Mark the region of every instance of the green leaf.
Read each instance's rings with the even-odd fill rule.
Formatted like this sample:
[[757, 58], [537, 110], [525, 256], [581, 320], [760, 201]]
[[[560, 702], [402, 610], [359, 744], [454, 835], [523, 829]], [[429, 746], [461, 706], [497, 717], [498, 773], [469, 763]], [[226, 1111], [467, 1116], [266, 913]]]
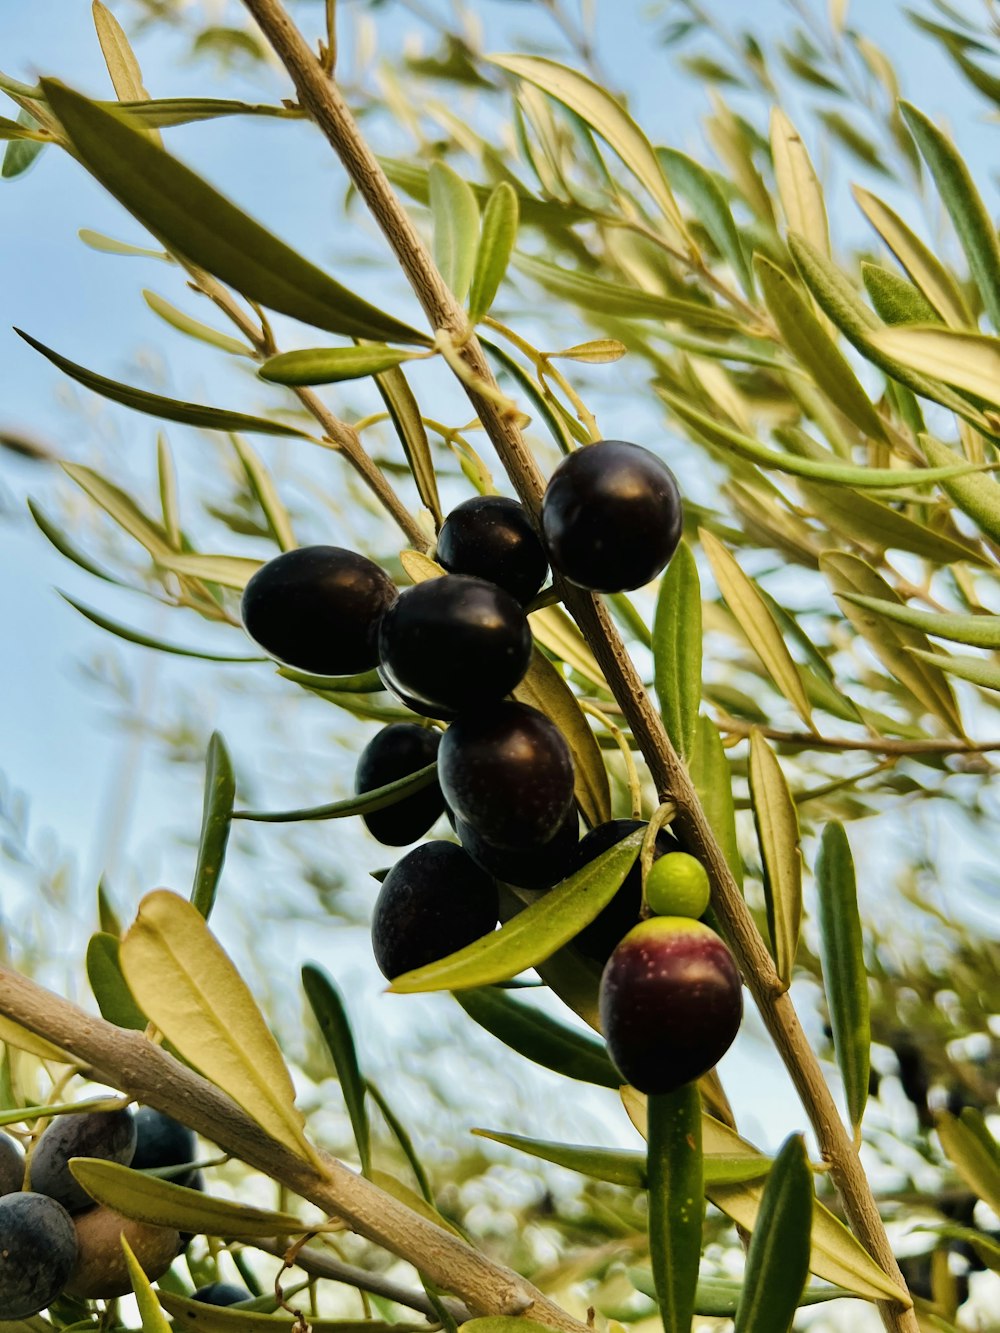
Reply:
[[994, 405], [1000, 405], [1000, 389], [996, 377], [1000, 361], [1000, 338], [948, 329], [938, 326], [890, 328], [871, 335], [871, 343], [888, 356], [918, 372], [933, 377], [979, 397]]
[[470, 1018], [506, 1045], [534, 1063], [570, 1078], [608, 1088], [619, 1088], [621, 1078], [608, 1056], [603, 1044], [559, 1022], [535, 1007], [518, 1002], [508, 992], [495, 988], [476, 988], [456, 992], [454, 997]]
[[611, 818], [611, 799], [609, 778], [600, 746], [575, 696], [556, 667], [535, 647], [525, 676], [513, 692], [515, 699], [542, 712], [555, 723], [568, 743], [573, 758], [575, 796], [588, 822], [593, 826]]
[[721, 309], [691, 301], [662, 296], [634, 286], [608, 281], [585, 272], [567, 269], [545, 260], [515, 252], [513, 262], [517, 269], [557, 297], [604, 316], [619, 316], [632, 319], [677, 320], [698, 327], [712, 327], [742, 330], [742, 326], [736, 317]]
[[742, 571], [734, 558], [708, 529], [700, 529], [699, 534], [721, 594], [779, 692], [790, 702], [808, 727], [812, 730], [811, 708], [794, 661], [789, 653], [784, 636], [773, 618], [769, 608], [751, 579]]
[[667, 177], [677, 192], [685, 198], [722, 256], [730, 265], [748, 296], [754, 297], [753, 273], [729, 205], [714, 175], [696, 160], [674, 149], [657, 148], [657, 155]]
[[143, 1333], [172, 1333], [171, 1326], [165, 1317], [156, 1295], [144, 1270], [136, 1258], [124, 1234], [120, 1234], [119, 1242], [125, 1257], [127, 1269], [139, 1312]]
[[239, 115], [287, 119], [302, 119], [302, 110], [282, 105], [248, 103], [240, 100], [190, 97], [131, 100], [122, 99], [118, 104], [99, 102], [96, 105], [125, 112], [135, 123], [151, 128], [169, 128], [224, 117]]
[[387, 1126], [398, 1144], [417, 1181], [421, 1195], [428, 1204], [434, 1205], [434, 1195], [425, 1169], [415, 1149], [411, 1138], [404, 1126], [376, 1085], [370, 1080], [366, 1080], [367, 1091], [383, 1116]]
[[547, 58], [515, 55], [489, 57], [492, 63], [533, 84], [568, 107], [606, 141], [649, 193], [682, 239], [688, 240], [687, 229], [655, 153], [647, 137], [612, 95], [586, 76]]
[[144, 1031], [149, 1020], [136, 1004], [122, 973], [120, 962], [120, 941], [117, 935], [103, 932], [93, 934], [88, 944], [86, 959], [87, 973], [93, 995], [104, 1018], [118, 1027], [140, 1031]]
[[774, 107], [771, 112], [770, 141], [776, 184], [789, 231], [804, 235], [821, 253], [830, 254], [830, 246], [827, 215], [821, 187], [810, 157], [800, 136], [792, 123], [780, 108]]
[[55, 80], [42, 80], [45, 96], [64, 128], [74, 150], [86, 168], [166, 246], [260, 304], [332, 333], [389, 341], [426, 343], [427, 337], [366, 303], [299, 255], [233, 205], [206, 182], [151, 141], [124, 113], [99, 106]]
[[940, 195], [957, 233], [986, 310], [995, 328], [1000, 328], [1000, 244], [994, 224], [976, 188], [968, 168], [952, 142], [927, 116], [911, 104], [904, 101], [900, 103], [900, 111], [934, 177]]
[[235, 794], [235, 777], [231, 759], [223, 737], [215, 730], [210, 739], [206, 760], [205, 786], [202, 821], [191, 902], [207, 921], [212, 909], [225, 858], [232, 820]]
[[78, 464], [62, 463], [62, 469], [70, 478], [79, 487], [125, 531], [141, 544], [155, 560], [171, 554], [168, 535], [162, 525], [149, 517], [131, 497], [93, 469]]
[[516, 240], [519, 221], [518, 194], [508, 182], [500, 182], [489, 196], [483, 214], [481, 232], [475, 256], [468, 301], [470, 321], [475, 325], [488, 313], [507, 270]]
[[[874, 546], [880, 551], [891, 549], [905, 550], [945, 565], [964, 560], [985, 563], [982, 552], [967, 541], [933, 529], [854, 489], [802, 482], [798, 486], [811, 506], [816, 517], [823, 521], [838, 540], [849, 538], [866, 547]], [[949, 451], [950, 457], [934, 460], [940, 463], [962, 463], [962, 457]], [[984, 474], [970, 474], [969, 479], [982, 480]], [[965, 482], [965, 477], [957, 483], [942, 483], [942, 487]]]
[[702, 1153], [702, 1125], [700, 1097], [695, 1082], [672, 1092], [647, 1098], [648, 1128], [647, 1158], [650, 1259], [664, 1333], [690, 1333], [695, 1307], [705, 1205]]
[[149, 307], [167, 323], [179, 331], [195, 339], [237, 356], [253, 358], [255, 352], [244, 342], [191, 317], [151, 290], [143, 289], [143, 297]]
[[[695, 1308], [697, 1315], [720, 1318], [734, 1318], [744, 1288], [743, 1283], [724, 1279], [709, 1279], [698, 1282]], [[856, 1298], [854, 1292], [838, 1287], [806, 1289], [799, 1301], [800, 1308], [839, 1299]], [[655, 1296], [655, 1287], [651, 1273], [638, 1269], [630, 1269], [628, 1275], [636, 1289], [646, 1295]]]
[[360, 1071], [354, 1039], [342, 995], [330, 977], [318, 965], [306, 964], [302, 970], [302, 982], [306, 995], [335, 1066], [352, 1126], [364, 1176], [371, 1175], [371, 1154], [369, 1126], [365, 1101], [365, 1083]]
[[[931, 645], [923, 634], [908, 625], [889, 622], [854, 602], [845, 600], [845, 613], [857, 632], [864, 637], [889, 673], [901, 684], [930, 712], [938, 716], [955, 735], [963, 735], [960, 715], [952, 690], [940, 671], [915, 659], [910, 649], [930, 650]], [[820, 567], [838, 599], [845, 593], [902, 604], [890, 586], [870, 565], [858, 557], [838, 551], [827, 551], [820, 556]]]
[[240, 1237], [287, 1235], [303, 1232], [306, 1228], [302, 1220], [289, 1214], [262, 1209], [224, 1199], [103, 1159], [73, 1158], [70, 1164], [71, 1173], [95, 1201], [137, 1221], [199, 1234]]
[[597, 660], [576, 625], [561, 606], [553, 605], [531, 612], [528, 617], [529, 625], [538, 642], [571, 668], [601, 689], [609, 688]]
[[780, 1150], [765, 1184], [758, 1220], [747, 1255], [743, 1289], [735, 1318], [735, 1333], [789, 1333], [808, 1278], [810, 1251], [809, 1235], [813, 1206], [812, 1178], [803, 1140], [800, 1135], [791, 1135]]
[[[5, 151], [0, 175], [4, 179], [13, 179], [24, 174], [34, 163], [46, 144], [46, 140], [35, 138], [19, 137], [10, 136], [11, 140]], [[21, 109], [16, 124], [26, 130], [35, 131], [39, 130], [39, 122], [27, 110]]]
[[112, 935], [117, 939], [121, 934], [121, 923], [113, 902], [105, 876], [102, 875], [98, 883], [97, 892], [98, 918], [101, 931]]
[[840, 112], [832, 110], [821, 110], [817, 113], [820, 120], [839, 143], [860, 162], [866, 166], [889, 177], [893, 174], [887, 166], [873, 144], [870, 134], [860, 128]]
[[[217, 1306], [164, 1290], [161, 1285], [157, 1292], [160, 1302], [175, 1321], [174, 1328], [181, 1328], [193, 1333], [300, 1333], [303, 1323], [287, 1310], [270, 1313], [238, 1304], [231, 1306]], [[391, 1323], [374, 1320], [340, 1320], [310, 1316], [307, 1323], [312, 1333], [421, 1333], [422, 1325], [402, 1322]], [[291, 1298], [293, 1289], [285, 1291], [286, 1300]]]
[[376, 375], [396, 367], [418, 355], [377, 343], [365, 343], [348, 347], [306, 349], [281, 353], [271, 357], [260, 366], [258, 373], [261, 378], [269, 382], [287, 385], [314, 385], [340, 382]]
[[869, 222], [901, 264], [911, 279], [945, 322], [954, 328], [971, 328], [975, 323], [959, 285], [947, 267], [943, 265], [892, 209], [876, 196], [857, 186], [853, 186], [854, 199]]
[[940, 316], [918, 287], [894, 272], [869, 262], [862, 261], [861, 270], [865, 287], [879, 317], [888, 325], [940, 323]]
[[5, 117], [0, 117], [0, 141], [15, 140], [34, 140], [37, 135], [37, 129], [22, 123], [12, 121]]
[[62, 356], [21, 330], [15, 329], [19, 336], [72, 379], [105, 398], [140, 412], [184, 424], [214, 430], [255, 432], [312, 439], [309, 434], [299, 428], [268, 419], [228, 410], [184, 402], [148, 392], [104, 377]]
[[402, 370], [397, 367], [375, 376], [375, 383], [393, 423], [422, 501], [434, 517], [436, 524], [440, 526], [443, 516], [438, 490], [436, 474], [424, 422], [415, 396]]
[[763, 862], [765, 896], [769, 930], [778, 974], [787, 990], [790, 984], [797, 950], [802, 910], [802, 866], [797, 809], [778, 760], [762, 734], [755, 729], [750, 736], [749, 769], [750, 798]]
[[[939, 484], [954, 503], [977, 524], [982, 531], [995, 542], [1000, 542], [1000, 485], [988, 473], [970, 473], [965, 476], [946, 479]], [[961, 455], [929, 434], [920, 434], [920, 444], [929, 461], [938, 467], [961, 460]]]
[[683, 541], [678, 548], [660, 582], [653, 627], [654, 681], [664, 725], [673, 745], [682, 759], [689, 760], [695, 749], [702, 688], [702, 613], [700, 583], [696, 562], [689, 546]]
[[35, 500], [29, 497], [26, 503], [33, 519], [40, 530], [57, 551], [85, 571], [105, 581], [118, 586], [126, 586], [121, 580], [101, 567], [69, 540], [62, 527], [47, 516]]
[[79, 229], [78, 237], [90, 248], [103, 253], [134, 257], [150, 258], [173, 262], [171, 257], [162, 251], [136, 246], [126, 242], [119, 241], [91, 229]]
[[708, 822], [725, 855], [726, 860], [737, 884], [743, 883], [743, 864], [736, 837], [735, 810], [732, 793], [732, 775], [718, 729], [709, 717], [701, 716], [698, 721], [698, 729], [695, 748], [690, 763], [691, 776]]
[[232, 437], [232, 443], [243, 466], [250, 488], [261, 507], [270, 530], [282, 552], [296, 548], [298, 544], [293, 531], [289, 514], [269, 474], [260, 458], [250, 446], [235, 433]]
[[1000, 1150], [979, 1112], [968, 1106], [962, 1110], [960, 1119], [943, 1110], [936, 1115], [935, 1124], [942, 1148], [967, 1186], [995, 1212], [1000, 1211]]
[[754, 268], [767, 306], [787, 346], [797, 360], [811, 375], [817, 385], [826, 395], [865, 435], [878, 440], [886, 439], [882, 421], [853, 371], [792, 281], [775, 265], [761, 255], [755, 255]]
[[171, 551], [157, 558], [157, 563], [167, 569], [184, 577], [202, 580], [242, 591], [253, 575], [261, 566], [262, 561], [241, 557], [196, 553], [176, 553]]
[[275, 823], [335, 819], [365, 814], [386, 808], [436, 782], [437, 778], [437, 766], [435, 762], [405, 777], [368, 792], [325, 805], [282, 812], [266, 812], [243, 810], [234, 811], [234, 818], [257, 822]]
[[283, 1057], [251, 993], [195, 906], [167, 890], [157, 890], [143, 897], [136, 920], [126, 933], [121, 948], [122, 971], [136, 1001], [184, 1058], [212, 1080], [258, 1121], [261, 1128], [297, 1155], [313, 1161], [315, 1155], [305, 1135], [305, 1119], [295, 1104], [295, 1091]]
[[525, 393], [563, 454], [568, 454], [575, 447], [573, 437], [564, 421], [553, 409], [545, 397], [540, 385], [517, 360], [504, 349], [480, 335], [479, 342], [491, 360], [502, 372], [506, 372]]
[[101, 0], [94, 0], [92, 8], [95, 27], [111, 80], [119, 101], [133, 100], [144, 101], [149, 97], [143, 85], [141, 69], [122, 26]]
[[841, 600], [854, 604], [901, 624], [920, 630], [935, 637], [971, 646], [1000, 651], [1000, 616], [951, 614], [923, 611], [906, 605], [898, 601], [847, 593], [842, 593]]
[[573, 939], [611, 901], [637, 857], [642, 838], [641, 828], [574, 873], [496, 931], [447, 957], [394, 979], [390, 989], [397, 993], [466, 989], [506, 980], [544, 960]]
[[468, 291], [476, 261], [476, 254], [479, 238], [479, 209], [475, 194], [465, 180], [445, 162], [433, 161], [428, 169], [429, 199], [433, 222], [433, 252], [436, 265], [446, 284], [458, 301], [463, 302]]
[[209, 652], [177, 645], [140, 632], [111, 619], [71, 597], [66, 592], [59, 592], [62, 598], [89, 621], [105, 631], [130, 642], [161, 652], [203, 660], [227, 663], [258, 663], [269, 659], [258, 656], [243, 656]]
[[1000, 691], [1000, 666], [990, 661], [972, 656], [952, 655], [915, 649], [909, 649], [913, 656], [921, 662], [983, 688]]
[[865, 964], [853, 856], [842, 824], [832, 822], [824, 828], [815, 869], [819, 908], [823, 973], [836, 1058], [843, 1079], [848, 1110], [852, 1125], [860, 1126], [868, 1094], [871, 1033], [869, 1013], [868, 979]]

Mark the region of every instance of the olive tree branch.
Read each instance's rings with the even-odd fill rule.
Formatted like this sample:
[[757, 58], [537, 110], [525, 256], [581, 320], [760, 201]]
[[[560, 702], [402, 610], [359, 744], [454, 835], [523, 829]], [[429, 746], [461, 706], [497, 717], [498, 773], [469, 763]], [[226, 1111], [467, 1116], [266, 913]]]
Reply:
[[475, 1314], [527, 1314], [565, 1333], [587, 1333], [584, 1327], [519, 1275], [487, 1258], [453, 1233], [440, 1228], [335, 1159], [319, 1151], [321, 1169], [271, 1137], [225, 1093], [138, 1032], [124, 1030], [91, 1015], [10, 968], [0, 967], [0, 1013], [73, 1056], [98, 1080], [182, 1122], [226, 1152], [277, 1181], [330, 1216], [340, 1218], [353, 1231], [407, 1261], [438, 1286], [455, 1293]]
[[983, 754], [1000, 750], [1000, 739], [980, 741], [945, 738], [905, 739], [878, 737], [854, 738], [784, 730], [749, 722], [726, 715], [720, 715], [717, 724], [722, 732], [738, 737], [749, 737], [754, 730], [779, 743], [805, 749], [828, 749], [838, 751], [862, 751], [893, 756], [918, 755], [922, 754], [947, 755]]
[[[686, 767], [678, 757], [604, 604], [588, 592], [567, 587], [565, 601], [595, 654], [647, 762], [661, 800], [673, 799], [678, 805], [677, 824], [682, 838], [706, 865], [712, 885], [713, 904], [751, 992], [807, 1112], [855, 1232], [887, 1274], [906, 1290], [865, 1172], [791, 1002], [703, 812]], [[400, 203], [334, 81], [328, 78], [280, 0], [243, 0], [294, 82], [299, 100], [331, 144], [386, 237], [423, 308], [432, 329], [449, 331], [474, 378], [495, 386], [494, 377], [463, 310], [442, 279], [410, 217]], [[495, 401], [466, 382], [468, 396], [525, 506], [537, 522], [544, 481], [516, 421], [498, 409]], [[919, 1333], [912, 1307], [885, 1300], [878, 1305], [886, 1328], [891, 1333]]]

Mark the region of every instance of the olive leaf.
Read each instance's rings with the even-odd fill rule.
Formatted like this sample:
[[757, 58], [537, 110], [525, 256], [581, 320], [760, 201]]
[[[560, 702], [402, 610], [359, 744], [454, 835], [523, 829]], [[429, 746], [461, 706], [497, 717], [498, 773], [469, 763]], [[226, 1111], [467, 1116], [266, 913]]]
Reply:
[[262, 662], [268, 660], [258, 655], [237, 655], [221, 653], [181, 646], [141, 632], [114, 620], [61, 591], [59, 595], [86, 619], [103, 630], [132, 643], [169, 654], [216, 662], [241, 664]]
[[702, 685], [702, 615], [700, 582], [694, 556], [687, 544], [681, 542], [661, 580], [657, 599], [652, 638], [655, 686], [665, 728], [678, 754], [684, 759], [690, 759], [694, 752], [697, 734]]
[[[437, 766], [435, 762], [389, 784], [324, 805], [279, 812], [236, 810], [232, 817], [253, 822], [275, 823], [313, 821], [343, 818], [375, 812], [388, 807], [424, 789], [437, 781]], [[412, 718], [408, 710], [402, 716]], [[334, 692], [320, 690], [325, 694]]]
[[[193, 1333], [297, 1333], [302, 1324], [298, 1317], [287, 1311], [270, 1313], [242, 1305], [217, 1306], [165, 1290], [160, 1286], [156, 1293], [161, 1305], [175, 1320], [174, 1328], [181, 1327]], [[403, 1322], [391, 1323], [374, 1320], [341, 1320], [309, 1316], [308, 1324], [312, 1333], [419, 1333], [422, 1326]], [[287, 1299], [297, 1288], [286, 1290]]]
[[436, 524], [439, 528], [444, 517], [438, 491], [436, 473], [425, 427], [418, 403], [402, 370], [397, 366], [374, 376], [375, 383], [389, 414], [403, 449], [421, 499], [434, 518]]
[[786, 989], [790, 985], [797, 948], [802, 909], [802, 867], [797, 809], [778, 760], [762, 734], [755, 729], [751, 732], [748, 774], [752, 809], [763, 862], [765, 896], [770, 934], [777, 972]]
[[212, 909], [225, 858], [232, 822], [235, 794], [235, 778], [231, 758], [222, 735], [216, 730], [210, 738], [206, 760], [205, 786], [202, 821], [191, 901], [207, 921]]
[[433, 222], [433, 243], [435, 263], [446, 284], [459, 301], [464, 301], [473, 275], [479, 238], [479, 209], [475, 194], [461, 176], [445, 162], [435, 161], [430, 166], [428, 174], [429, 198]]
[[798, 132], [785, 113], [778, 107], [771, 110], [770, 144], [778, 193], [790, 231], [803, 235], [820, 251], [829, 255], [830, 245], [827, 215], [822, 189], [808, 152]]
[[1000, 338], [930, 325], [925, 327], [910, 326], [887, 329], [870, 334], [872, 345], [897, 361], [920, 373], [931, 376], [975, 395], [992, 404], [1000, 404], [1000, 389], [997, 382], [997, 374], [1000, 367]]
[[137, 1259], [123, 1232], [118, 1239], [124, 1255], [129, 1276], [141, 1320], [141, 1326], [145, 1333], [171, 1333], [171, 1326], [164, 1316], [156, 1294], [142, 1266]]
[[676, 150], [668, 148], [656, 148], [657, 156], [669, 181], [677, 193], [684, 197], [722, 255], [732, 267], [748, 296], [754, 297], [753, 273], [729, 204], [714, 175], [694, 159]]
[[[1000, 541], [1000, 485], [986, 472], [972, 474], [941, 481], [941, 487], [956, 505], [976, 523], [985, 534], [995, 542]], [[920, 435], [920, 444], [929, 460], [937, 466], [961, 460], [961, 456], [931, 435], [924, 433]]]
[[247, 343], [193, 318], [151, 290], [144, 289], [142, 295], [149, 308], [168, 324], [188, 336], [236, 356], [253, 358], [254, 351]]
[[943, 1110], [935, 1116], [935, 1125], [942, 1148], [966, 1185], [996, 1213], [1000, 1204], [1000, 1146], [993, 1138], [981, 1114], [972, 1107], [965, 1107], [958, 1118]]
[[363, 1172], [367, 1176], [371, 1175], [371, 1150], [369, 1125], [365, 1103], [365, 1084], [360, 1071], [354, 1037], [341, 993], [329, 976], [318, 965], [308, 964], [302, 968], [302, 981], [306, 996], [334, 1063], [352, 1126]]
[[702, 1152], [702, 1111], [697, 1085], [692, 1083], [668, 1093], [647, 1097], [647, 1120], [648, 1132], [647, 1165], [650, 1259], [664, 1333], [689, 1333], [694, 1317], [705, 1205], [705, 1187]]
[[937, 637], [971, 646], [1000, 651], [1000, 617], [988, 615], [968, 615], [923, 611], [898, 601], [849, 593], [841, 593], [840, 600], [857, 605], [897, 623], [903, 624]]
[[701, 716], [698, 720], [698, 729], [694, 751], [690, 764], [691, 776], [710, 827], [725, 855], [726, 861], [737, 883], [743, 885], [743, 864], [737, 841], [731, 770], [718, 729], [709, 717]]
[[912, 648], [908, 650], [914, 658], [946, 673], [968, 681], [983, 688], [994, 690], [1000, 689], [1000, 666], [992, 662], [976, 657], [929, 652]]
[[86, 969], [92, 992], [103, 1017], [118, 1027], [141, 1031], [147, 1027], [148, 1019], [136, 1003], [122, 973], [120, 959], [120, 940], [118, 935], [102, 931], [91, 936], [86, 953]]
[[298, 547], [289, 514], [270, 475], [256, 452], [239, 436], [235, 434], [230, 438], [245, 472], [248, 484], [263, 512], [272, 535], [282, 552]]
[[792, 1134], [778, 1153], [765, 1184], [756, 1226], [747, 1255], [743, 1289], [735, 1315], [735, 1333], [789, 1333], [808, 1278], [810, 1252], [809, 1231], [813, 1208], [813, 1189], [811, 1172], [802, 1136]]
[[503, 180], [494, 189], [487, 200], [482, 219], [481, 232], [476, 253], [469, 291], [468, 309], [470, 321], [475, 325], [488, 313], [507, 270], [517, 237], [519, 214], [518, 196], [513, 187]]
[[363, 343], [357, 346], [307, 349], [279, 353], [267, 359], [258, 369], [259, 376], [266, 381], [287, 385], [315, 385], [340, 382], [382, 374], [419, 355], [379, 343]]

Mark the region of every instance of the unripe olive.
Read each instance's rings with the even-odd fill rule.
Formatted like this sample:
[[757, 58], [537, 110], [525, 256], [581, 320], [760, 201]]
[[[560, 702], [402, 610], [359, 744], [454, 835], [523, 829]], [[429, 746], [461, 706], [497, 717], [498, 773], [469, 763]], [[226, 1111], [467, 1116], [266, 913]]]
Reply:
[[[641, 866], [638, 857], [612, 900], [574, 939], [574, 947], [586, 956], [603, 965], [621, 940], [639, 922], [642, 896]], [[572, 869], [576, 872], [630, 834], [645, 827], [644, 821], [623, 818], [607, 821], [594, 827], [577, 846]], [[660, 857], [676, 849], [676, 841], [668, 829], [662, 828], [657, 833], [654, 856]]]
[[175, 1229], [138, 1222], [101, 1205], [74, 1218], [78, 1248], [78, 1256], [72, 1275], [65, 1288], [66, 1295], [87, 1299], [105, 1299], [130, 1294], [133, 1288], [121, 1240], [124, 1235], [142, 1271], [153, 1281], [167, 1272], [179, 1250], [179, 1236]]
[[694, 857], [685, 852], [675, 851], [662, 856], [651, 866], [646, 882], [646, 901], [650, 912], [656, 915], [700, 918], [705, 912], [710, 902], [710, 883], [704, 866]]

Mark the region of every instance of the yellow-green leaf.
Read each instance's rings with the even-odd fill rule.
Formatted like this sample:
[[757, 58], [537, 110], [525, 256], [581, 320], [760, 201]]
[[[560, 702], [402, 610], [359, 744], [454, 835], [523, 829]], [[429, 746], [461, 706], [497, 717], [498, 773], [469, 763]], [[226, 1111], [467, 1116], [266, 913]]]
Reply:
[[172, 1333], [171, 1326], [165, 1317], [152, 1285], [135, 1256], [123, 1233], [120, 1237], [120, 1244], [125, 1256], [127, 1268], [138, 1308], [143, 1333]]
[[0, 1042], [6, 1045], [33, 1055], [39, 1059], [59, 1064], [73, 1064], [75, 1058], [46, 1040], [4, 1016], [0, 1014]]
[[142, 295], [149, 308], [173, 328], [193, 338], [234, 355], [251, 358], [254, 354], [252, 348], [245, 342], [191, 317], [151, 290], [144, 289]]
[[443, 514], [439, 497], [435, 469], [426, 430], [417, 400], [401, 368], [397, 366], [374, 376], [375, 383], [391, 419], [407, 460], [422, 502], [430, 511], [437, 525], [441, 525]]
[[797, 948], [802, 908], [802, 867], [797, 809], [778, 760], [762, 734], [755, 729], [750, 736], [749, 772], [750, 796], [762, 857], [768, 922], [777, 972], [786, 988], [790, 985]]
[[603, 672], [579, 629], [561, 606], [550, 606], [531, 613], [528, 618], [533, 635], [541, 644], [575, 671], [602, 689], [608, 688]]
[[994, 405], [1000, 405], [1000, 382], [997, 377], [1000, 370], [1000, 338], [931, 325], [888, 328], [870, 335], [871, 342], [878, 349], [914, 370], [976, 395]]
[[233, 435], [232, 444], [243, 466], [249, 486], [262, 510], [273, 537], [282, 551], [294, 549], [298, 545], [292, 526], [290, 516], [269, 473], [258, 455], [239, 435]]
[[[838, 539], [849, 538], [866, 547], [875, 547], [879, 552], [889, 549], [904, 550], [945, 565], [964, 560], [985, 563], [985, 558], [972, 542], [934, 529], [855, 489], [804, 482], [800, 482], [799, 487], [817, 518], [823, 521]], [[943, 488], [968, 481], [984, 479], [984, 474], [975, 473], [955, 482], [941, 483]], [[961, 463], [962, 457], [949, 450], [950, 458], [939, 458], [933, 461]]]
[[995, 1212], [1000, 1212], [1000, 1151], [981, 1115], [972, 1108], [964, 1108], [959, 1119], [944, 1110], [934, 1118], [942, 1148], [967, 1186]]
[[507, 269], [517, 236], [519, 216], [518, 196], [510, 183], [502, 180], [491, 193], [484, 209], [480, 237], [476, 253], [469, 293], [469, 316], [474, 325], [489, 312]]
[[694, 557], [688, 545], [682, 541], [661, 580], [654, 619], [652, 647], [654, 663], [654, 679], [662, 718], [669, 737], [679, 755], [688, 761], [694, 752], [698, 726], [702, 681], [702, 615], [700, 582]]
[[[939, 484], [955, 504], [977, 524], [981, 530], [995, 542], [1000, 542], [1000, 485], [989, 473], [981, 472], [944, 480]], [[961, 461], [961, 455], [934, 437], [923, 433], [920, 437], [920, 444], [929, 461], [937, 467]], [[994, 340], [999, 348], [1000, 340]]]
[[381, 374], [419, 355], [378, 343], [365, 343], [347, 347], [305, 349], [276, 354], [262, 364], [257, 372], [266, 381], [287, 385], [315, 385], [341, 382]]
[[430, 205], [433, 221], [433, 245], [435, 262], [446, 284], [460, 303], [464, 300], [470, 284], [475, 263], [479, 236], [479, 209], [475, 194], [465, 180], [445, 162], [435, 161], [430, 166], [428, 175]]
[[1000, 666], [991, 660], [964, 655], [955, 655], [914, 649], [910, 649], [911, 654], [918, 660], [957, 678], [965, 680], [982, 688], [1000, 691]]
[[706, 817], [715, 837], [723, 851], [732, 874], [739, 885], [743, 883], [743, 865], [737, 841], [731, 770], [719, 731], [710, 718], [703, 715], [699, 717], [694, 753], [690, 761], [690, 773]]
[[770, 140], [777, 188], [789, 230], [803, 235], [820, 251], [829, 255], [830, 247], [827, 215], [821, 187], [810, 157], [798, 132], [785, 113], [777, 106], [771, 111]]
[[305, 1136], [303, 1115], [295, 1105], [294, 1088], [280, 1050], [245, 982], [208, 928], [198, 908], [173, 893], [161, 889], [148, 894], [140, 904], [138, 916], [124, 937], [121, 949], [122, 971], [139, 1006], [189, 1062], [222, 1088], [268, 1132], [296, 1154], [310, 1158], [315, 1155]]
[[931, 612], [908, 606], [896, 600], [889, 600], [844, 593], [841, 600], [858, 605], [898, 623], [921, 630], [930, 635], [970, 646], [1000, 651], [1000, 617], [988, 615], [966, 615]]
[[261, 562], [250, 558], [210, 554], [168, 552], [156, 558], [158, 564], [171, 571], [184, 577], [198, 579], [242, 591], [253, 575], [261, 567]]
[[[193, 1333], [301, 1333], [302, 1323], [288, 1311], [268, 1312], [238, 1304], [231, 1306], [216, 1306], [201, 1300], [184, 1297], [160, 1288], [157, 1292], [161, 1305], [175, 1320], [174, 1329], [180, 1328]], [[405, 1322], [389, 1323], [373, 1320], [340, 1320], [308, 1316], [308, 1326], [312, 1333], [420, 1333], [423, 1326]]]

